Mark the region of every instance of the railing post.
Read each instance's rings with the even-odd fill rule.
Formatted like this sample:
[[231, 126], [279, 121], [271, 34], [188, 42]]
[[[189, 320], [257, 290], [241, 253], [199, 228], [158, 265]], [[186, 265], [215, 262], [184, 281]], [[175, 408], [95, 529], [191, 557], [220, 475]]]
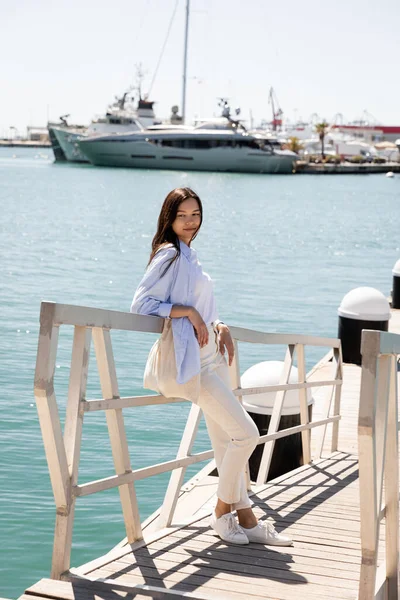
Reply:
[[[343, 380], [343, 364], [342, 349], [340, 344], [339, 348], [333, 349], [333, 359], [334, 379], [339, 379]], [[333, 411], [334, 415], [340, 414], [341, 406], [341, 399], [342, 385], [335, 385], [334, 394], [334, 402]], [[339, 428], [339, 421], [335, 421], [332, 426], [331, 452], [335, 452], [338, 450]], [[321, 452], [322, 454], [322, 447]]]
[[381, 508], [383, 495], [383, 487], [385, 464], [386, 451], [387, 447], [386, 441], [388, 418], [389, 391], [390, 369], [390, 365], [391, 359], [390, 355], [383, 355], [378, 356], [377, 367], [377, 383], [375, 404], [374, 425], [374, 429], [375, 433], [374, 438], [375, 466], [375, 487], [377, 491], [377, 529], [376, 533], [377, 539], [376, 543], [379, 544], [379, 516]]
[[[45, 450], [56, 507], [56, 523], [60, 516], [68, 515], [71, 507], [71, 489], [69, 472], [56, 399], [54, 389], [54, 375], [58, 341], [59, 328], [54, 325], [54, 317], [55, 303], [42, 303], [40, 318], [40, 327], [34, 386], [35, 397], [44, 446]], [[60, 559], [62, 552], [58, 553], [58, 545], [53, 551], [53, 559], [51, 576], [55, 579], [59, 579], [64, 569], [64, 561]]]
[[392, 355], [390, 358], [390, 375], [386, 448], [385, 475], [385, 493], [386, 515], [385, 531], [386, 535], [386, 562], [387, 596], [389, 600], [397, 599], [398, 589], [399, 525], [399, 479], [398, 456], [399, 449], [398, 444], [398, 413], [397, 390], [397, 363], [396, 356]]
[[[70, 490], [77, 484], [83, 421], [83, 412], [81, 412], [81, 402], [85, 400], [91, 337], [91, 330], [81, 326], [75, 326], [74, 335], [66, 416], [64, 431], [64, 442], [70, 479]], [[72, 541], [72, 536], [76, 498], [71, 494], [68, 510], [64, 513], [57, 512], [56, 518], [52, 567], [52, 577], [57, 578], [70, 568], [70, 560]]]
[[[332, 388], [328, 388], [325, 400], [325, 406], [322, 414], [324, 418], [329, 418], [331, 411], [333, 397], [334, 401], [333, 414], [336, 415], [340, 414], [341, 386], [337, 385], [337, 384], [332, 386]], [[341, 347], [332, 349], [332, 374], [333, 380], [343, 379], [342, 364], [342, 360]], [[332, 423], [331, 453], [337, 451], [338, 447], [339, 421]], [[317, 453], [319, 458], [321, 458], [324, 450], [325, 440], [328, 424], [326, 424], [322, 429], [317, 447], [318, 449]]]
[[[119, 393], [111, 340], [110, 331], [97, 327], [93, 327], [93, 338], [101, 385], [102, 393], [104, 398], [119, 398]], [[106, 410], [106, 417], [116, 473], [123, 474], [132, 471], [131, 467], [127, 440], [123, 417], [122, 409]], [[120, 485], [119, 489], [128, 542], [131, 543], [142, 538], [142, 532], [135, 488], [133, 483]]]
[[[158, 528], [169, 527], [172, 521], [181, 488], [187, 467], [182, 467], [172, 471], [158, 521]], [[191, 407], [188, 418], [177, 455], [177, 459], [185, 457], [189, 455], [192, 449], [198, 429], [199, 424], [201, 417], [201, 408], [194, 404]]]
[[40, 319], [40, 328], [34, 386], [34, 392], [50, 476], [55, 502], [58, 509], [63, 510], [68, 504], [68, 497], [69, 477], [61, 427], [54, 389], [54, 374], [58, 340], [59, 328], [53, 325], [54, 304], [42, 303]]
[[380, 331], [363, 331], [361, 347], [362, 361], [362, 369], [358, 429], [359, 459], [360, 518], [361, 538], [361, 548], [362, 552], [359, 587], [359, 598], [363, 600], [373, 600], [375, 593], [377, 558], [377, 519], [378, 509], [376, 483], [375, 430], [375, 401], [377, 390], [377, 379], [378, 357], [380, 346]]
[[[297, 347], [298, 369], [298, 379], [299, 383], [306, 383], [306, 372], [305, 361], [304, 344], [298, 344]], [[303, 464], [307, 464], [311, 462], [311, 444], [310, 446], [311, 432], [309, 428], [301, 432], [303, 457]], [[306, 388], [302, 388], [299, 390], [300, 412], [300, 421], [301, 425], [305, 425], [309, 423], [308, 411], [307, 394]]]
[[[265, 483], [267, 479], [275, 443], [275, 441], [273, 440], [265, 443], [257, 478], [257, 485], [261, 485]], [[285, 389], [276, 393], [276, 395], [270, 421], [267, 434], [272, 434], [278, 431], [281, 414], [282, 409], [286, 393]], [[288, 383], [293, 363], [295, 344], [288, 346], [286, 353], [283, 369], [279, 383], [283, 385]]]

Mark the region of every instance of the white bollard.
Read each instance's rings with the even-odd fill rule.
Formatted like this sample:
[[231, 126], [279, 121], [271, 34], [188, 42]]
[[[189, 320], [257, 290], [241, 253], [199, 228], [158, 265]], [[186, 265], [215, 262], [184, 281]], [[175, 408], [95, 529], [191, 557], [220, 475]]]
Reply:
[[[302, 465], [303, 459], [301, 433], [276, 440], [267, 481], [273, 479]], [[284, 365], [284, 361], [265, 361], [256, 364], [245, 371], [241, 377], [241, 388], [247, 388], [260, 387], [279, 384]], [[265, 392], [261, 394], [243, 396], [243, 405], [257, 425], [260, 435], [267, 433], [277, 392]], [[279, 425], [279, 430], [300, 425], [300, 399], [298, 390], [290, 390], [286, 392]], [[250, 474], [250, 479], [256, 482], [264, 445], [257, 446], [249, 460]], [[288, 383], [298, 383], [298, 370], [293, 365]], [[309, 418], [311, 421], [311, 415], [313, 400], [310, 389], [307, 393], [309, 409]]]
[[377, 289], [370, 287], [360, 287], [354, 289], [344, 296], [338, 310], [339, 319], [338, 328], [338, 336], [341, 340], [342, 344], [343, 359], [345, 363], [350, 363], [361, 365], [361, 356], [360, 352], [361, 338], [361, 333], [363, 329], [388, 331], [388, 323], [391, 316], [389, 303], [385, 296]]

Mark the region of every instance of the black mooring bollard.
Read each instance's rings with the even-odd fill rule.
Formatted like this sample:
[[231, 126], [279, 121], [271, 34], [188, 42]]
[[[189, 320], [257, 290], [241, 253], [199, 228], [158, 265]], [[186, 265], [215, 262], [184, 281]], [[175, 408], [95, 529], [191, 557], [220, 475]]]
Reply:
[[400, 258], [394, 266], [393, 271], [392, 269], [393, 279], [392, 302], [392, 308], [396, 309], [400, 309]]
[[363, 329], [388, 331], [388, 323], [391, 316], [389, 302], [382, 293], [374, 288], [368, 287], [360, 287], [354, 289], [345, 295], [338, 310], [339, 319], [338, 328], [338, 336], [342, 342], [343, 362], [361, 365], [361, 355], [360, 351], [361, 339], [361, 333]]
[[[303, 457], [301, 433], [276, 440], [267, 479], [268, 481], [299, 467], [303, 464]], [[279, 384], [284, 365], [283, 361], [265, 361], [254, 365], [243, 373], [241, 381], [241, 388], [260, 387]], [[260, 435], [267, 434], [276, 395], [276, 391], [259, 394], [243, 396], [243, 406], [257, 425]], [[300, 425], [300, 406], [298, 390], [291, 390], [286, 392], [278, 430]], [[255, 449], [249, 460], [250, 477], [252, 481], [256, 481], [265, 444], [260, 444]], [[307, 389], [307, 398], [309, 413], [309, 421], [311, 421], [313, 400], [310, 389]], [[296, 367], [292, 367], [289, 383], [298, 383], [298, 372]]]

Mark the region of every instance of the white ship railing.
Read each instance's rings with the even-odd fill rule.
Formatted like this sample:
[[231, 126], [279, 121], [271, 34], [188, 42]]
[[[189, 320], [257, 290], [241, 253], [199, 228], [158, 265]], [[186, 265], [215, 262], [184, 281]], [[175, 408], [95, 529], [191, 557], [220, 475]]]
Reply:
[[[161, 333], [164, 319], [94, 308], [43, 302], [41, 306], [39, 339], [34, 386], [37, 408], [56, 507], [56, 518], [51, 577], [58, 580], [62, 573], [69, 570], [75, 505], [77, 498], [115, 487], [119, 488], [120, 497], [128, 542], [130, 543], [143, 538], [135, 487], [136, 481], [166, 472], [172, 472], [157, 524], [161, 528], [171, 525], [187, 466], [213, 458], [213, 450], [191, 454], [202, 412], [196, 404], [191, 407], [176, 459], [135, 470], [131, 467], [122, 409], [148, 405], [174, 403], [183, 400], [155, 395], [120, 397], [111, 340], [110, 330]], [[267, 435], [261, 436], [259, 444], [265, 443], [257, 483], [266, 482], [276, 439], [301, 432], [304, 464], [311, 461], [310, 433], [312, 428], [322, 427], [319, 455], [322, 451], [327, 425], [332, 424], [331, 451], [337, 451], [342, 377], [342, 360], [340, 340], [301, 335], [271, 334], [235, 327], [230, 327], [235, 346], [235, 358], [230, 370], [234, 394], [241, 400], [243, 396], [277, 391]], [[101, 410], [105, 410], [116, 475], [83, 484], [78, 483], [80, 452], [84, 414]], [[238, 341], [267, 345], [287, 345], [287, 350], [282, 375], [279, 385], [245, 389], [240, 388], [239, 352]], [[54, 380], [59, 328], [63, 325], [74, 325], [74, 334], [64, 435], [61, 426], [54, 388]], [[324, 347], [331, 350], [332, 379], [324, 381], [308, 381], [306, 377], [305, 345]], [[299, 389], [300, 405], [300, 425], [278, 431], [286, 391]], [[90, 345], [93, 338], [103, 400], [86, 400], [86, 393]], [[307, 389], [314, 387], [327, 387], [326, 402], [322, 419], [310, 423], [308, 418]], [[292, 366], [297, 355], [298, 383], [288, 383]]]
[[[361, 352], [362, 356], [362, 372], [358, 429], [359, 451], [360, 507], [362, 559], [359, 588], [359, 600], [371, 600], [377, 598], [398, 599], [399, 521], [399, 483], [398, 438], [397, 369], [397, 357], [400, 353], [400, 335], [386, 332], [366, 330], [362, 334]], [[385, 519], [385, 561], [377, 568], [381, 519]], [[382, 503], [384, 489], [385, 501]]]

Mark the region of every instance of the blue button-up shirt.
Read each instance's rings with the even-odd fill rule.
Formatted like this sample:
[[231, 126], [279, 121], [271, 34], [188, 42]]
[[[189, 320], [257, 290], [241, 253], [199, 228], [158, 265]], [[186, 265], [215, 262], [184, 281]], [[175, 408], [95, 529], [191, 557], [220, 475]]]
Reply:
[[[193, 306], [193, 297], [195, 286], [196, 272], [198, 265], [196, 253], [185, 244], [180, 242], [181, 253], [162, 277], [162, 274], [169, 262], [176, 255], [176, 249], [172, 244], [162, 247], [156, 254], [147, 269], [136, 291], [132, 302], [130, 312], [135, 313], [159, 316], [165, 318], [169, 317], [173, 305]], [[200, 350], [193, 326], [187, 317], [172, 319], [172, 324], [177, 371], [177, 383], [185, 383], [200, 372]]]

